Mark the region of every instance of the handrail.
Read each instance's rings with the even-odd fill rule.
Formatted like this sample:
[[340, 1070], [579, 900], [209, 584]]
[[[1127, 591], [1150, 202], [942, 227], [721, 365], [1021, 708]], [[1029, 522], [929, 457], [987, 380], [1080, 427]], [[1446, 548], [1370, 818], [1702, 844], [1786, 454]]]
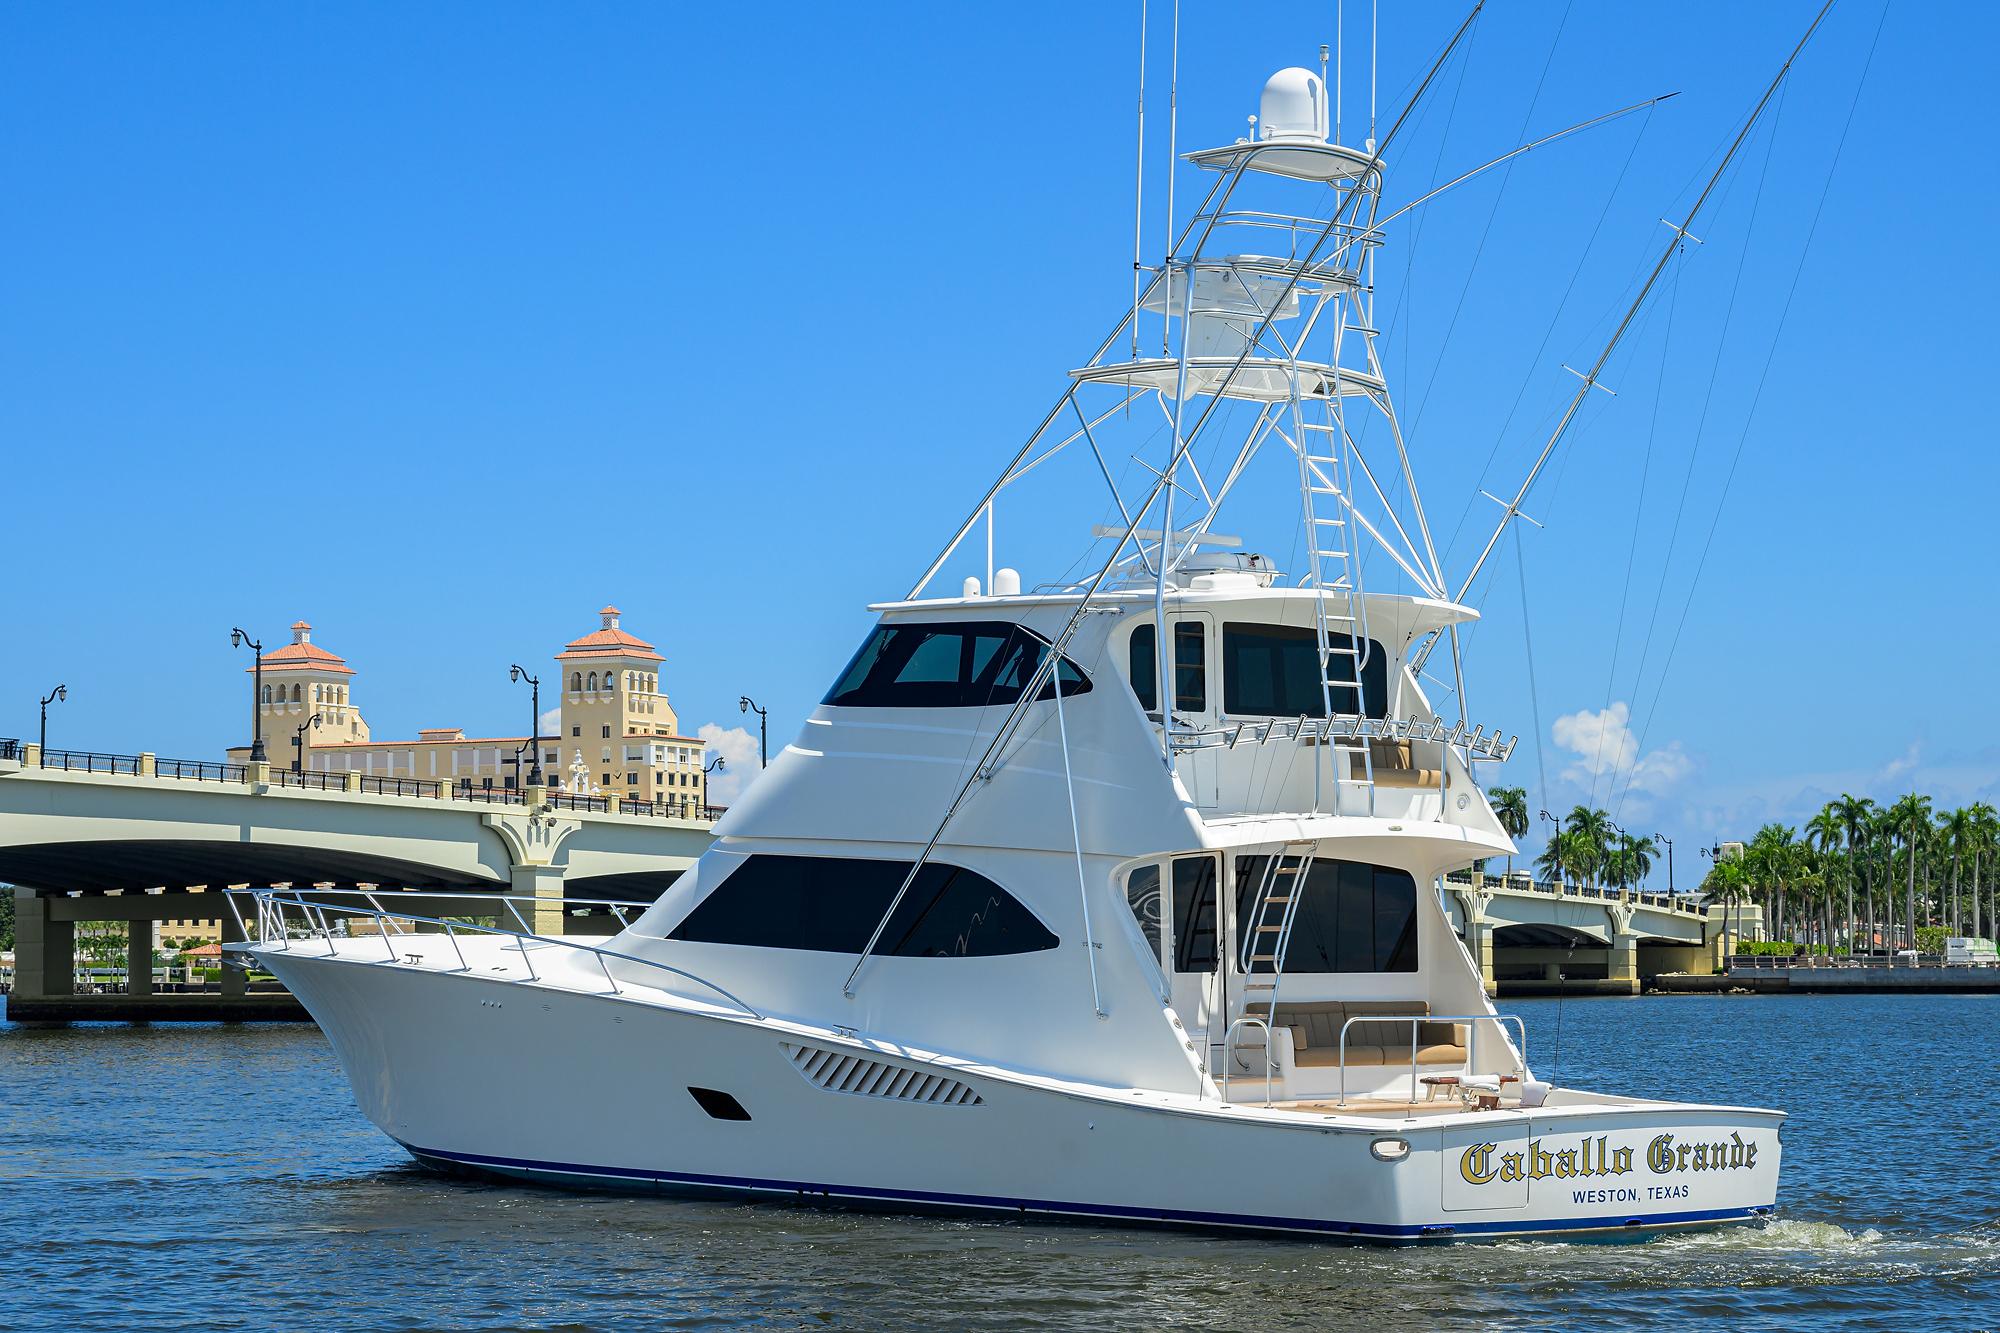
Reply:
[[[336, 908], [356, 916], [370, 917], [384, 928], [391, 917], [399, 924], [405, 922], [442, 927], [459, 954], [463, 970], [464, 958], [455, 936], [456, 928], [520, 940], [525, 962], [527, 942], [565, 947], [594, 955], [614, 994], [622, 994], [605, 960], [616, 959], [665, 972], [714, 992], [749, 1016], [762, 1022], [764, 1014], [719, 985], [686, 970], [654, 960], [562, 937], [512, 931], [468, 922], [418, 916], [377, 906], [362, 908], [335, 903]], [[297, 906], [307, 918], [309, 930], [313, 930], [311, 912], [321, 910], [319, 934], [332, 947], [333, 933], [323, 914], [325, 904], [309, 901], [306, 895], [290, 890], [228, 890], [226, 894], [248, 893], [259, 905], [259, 944], [269, 944], [269, 919], [262, 910], [266, 905], [276, 910], [280, 924], [278, 944], [289, 949], [290, 939], [281, 922], [285, 906]], [[427, 891], [399, 894], [341, 890], [308, 891], [314, 899], [356, 893], [367, 899], [407, 897], [465, 897]], [[607, 899], [537, 898], [531, 895], [495, 895], [480, 895], [500, 901], [524, 899], [546, 905], [573, 902], [612, 903]], [[392, 961], [396, 961], [393, 942], [386, 927], [381, 931]]]
[[1270, 1025], [1263, 1019], [1245, 1013], [1226, 1028], [1223, 1044], [1223, 1075], [1222, 1088], [1225, 1101], [1229, 1100], [1229, 1086], [1233, 1068], [1233, 1048], [1237, 1028], [1247, 1023], [1263, 1028], [1265, 1036], [1265, 1052], [1266, 1106], [1273, 1105], [1273, 1073], [1276, 1057]]
[[1358, 1022], [1408, 1022], [1411, 1026], [1410, 1055], [1410, 1101], [1414, 1106], [1418, 1082], [1416, 1055], [1419, 1024], [1426, 1022], [1466, 1022], [1470, 1025], [1466, 1064], [1468, 1071], [1476, 1064], [1478, 1023], [1489, 1020], [1498, 1023], [1513, 1022], [1519, 1039], [1516, 1046], [1517, 1066], [1524, 1077], [1527, 1069], [1525, 1057], [1526, 1044], [1524, 1023], [1517, 1015], [1481, 1014], [1432, 1015], [1433, 1014], [1391, 1015], [1363, 1014], [1348, 1018], [1342, 1025], [1339, 1046], [1339, 1091], [1336, 1104], [1345, 1107], [1346, 1052], [1348, 1029]]

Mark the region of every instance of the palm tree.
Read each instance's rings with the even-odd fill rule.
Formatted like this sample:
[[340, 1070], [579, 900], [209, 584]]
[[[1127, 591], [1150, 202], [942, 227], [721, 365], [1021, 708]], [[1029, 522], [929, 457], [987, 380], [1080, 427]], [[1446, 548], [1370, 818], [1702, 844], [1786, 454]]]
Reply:
[[1612, 835], [1608, 811], [1577, 805], [1564, 820], [1564, 831], [1576, 838], [1574, 849], [1581, 862], [1577, 867], [1591, 888], [1595, 888], [1609, 848]]
[[[1822, 872], [1832, 867], [1845, 844], [1845, 827], [1838, 811], [1837, 803], [1831, 802], [1808, 822], [1805, 830], [1807, 841], [1820, 856]], [[1849, 898], [1850, 919], [1848, 926], [1851, 946], [1851, 888]], [[1832, 951], [1832, 939], [1827, 941], [1829, 955]]]
[[1781, 824], [1769, 823], [1760, 828], [1746, 848], [1743, 858], [1747, 881], [1763, 891], [1767, 925], [1773, 937], [1786, 917], [1785, 898], [1800, 848], [1792, 828]]
[[1929, 829], [1931, 814], [1931, 799], [1911, 792], [1891, 807], [1890, 816], [1903, 836], [1908, 859], [1908, 874], [1906, 892], [1906, 907], [1907, 947], [1915, 949], [1917, 924], [1915, 883], [1919, 855]]
[[1969, 809], [1961, 808], [1940, 814], [1939, 823], [1944, 846], [1948, 848], [1951, 856], [1951, 909], [1949, 915], [1950, 935], [1963, 935], [1960, 899], [1960, 878], [1963, 858], [1970, 848], [1974, 838], [1974, 821]]
[[1542, 874], [1544, 881], [1555, 883], [1560, 890], [1572, 865], [1571, 857], [1573, 842], [1571, 835], [1559, 830], [1550, 836], [1543, 850], [1536, 860], [1535, 866]]
[[[1828, 807], [1835, 811], [1844, 831], [1844, 844], [1851, 867], [1861, 874], [1862, 892], [1870, 924], [1869, 948], [1873, 948], [1873, 910], [1866, 879], [1866, 860], [1859, 855], [1866, 842], [1866, 835], [1874, 809], [1872, 800], [1844, 794]], [[1850, 877], [1848, 888], [1849, 946], [1852, 953], [1853, 907], [1853, 891]]]
[[[1523, 787], [1493, 787], [1488, 793], [1489, 804], [1497, 820], [1510, 839], [1518, 841], [1530, 828], [1527, 794]], [[1511, 881], [1512, 865], [1512, 853], [1507, 858], [1507, 876]]]
[[1657, 844], [1650, 838], [1635, 838], [1630, 835], [1623, 835], [1621, 850], [1629, 875], [1629, 883], [1635, 887], [1643, 883], [1653, 867], [1653, 856], [1657, 850]]
[[1967, 808], [1971, 829], [1971, 852], [1973, 871], [1971, 888], [1972, 936], [1984, 936], [1983, 927], [2000, 926], [2000, 893], [1996, 893], [1994, 911], [1981, 919], [1981, 860], [2000, 850], [2000, 816], [1988, 803], [1976, 802]]
[[1750, 881], [1749, 874], [1742, 857], [1732, 856], [1716, 861], [1703, 883], [1703, 889], [1707, 898], [1721, 904], [1723, 925], [1722, 934], [1724, 964], [1725, 968], [1732, 953], [1731, 940], [1731, 928], [1734, 905], [1746, 898]]

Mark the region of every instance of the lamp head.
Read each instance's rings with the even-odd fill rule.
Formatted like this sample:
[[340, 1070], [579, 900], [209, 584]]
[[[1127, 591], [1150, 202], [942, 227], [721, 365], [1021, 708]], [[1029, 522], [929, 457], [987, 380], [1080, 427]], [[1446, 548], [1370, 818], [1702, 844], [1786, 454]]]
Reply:
[[66, 701], [67, 693], [66, 684], [59, 684], [55, 692], [55, 698], [59, 701]]
[[747, 696], [739, 698], [739, 712], [747, 714], [750, 706], [750, 701]]
[[232, 647], [240, 647], [246, 637], [241, 629], [233, 628], [231, 634]]
[[523, 674], [522, 669], [517, 665], [510, 666], [510, 680], [517, 683], [521, 678]]

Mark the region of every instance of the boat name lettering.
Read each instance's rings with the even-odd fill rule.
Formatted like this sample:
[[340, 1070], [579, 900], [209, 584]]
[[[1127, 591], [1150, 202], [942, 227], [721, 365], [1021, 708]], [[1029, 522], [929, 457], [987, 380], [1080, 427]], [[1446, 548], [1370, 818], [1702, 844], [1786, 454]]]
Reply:
[[[1548, 1178], [1563, 1179], [1629, 1175], [1634, 1169], [1634, 1150], [1630, 1147], [1611, 1147], [1608, 1137], [1583, 1138], [1577, 1146], [1549, 1150], [1539, 1139], [1531, 1139], [1525, 1152], [1500, 1152], [1497, 1143], [1485, 1142], [1466, 1147], [1458, 1167], [1463, 1180], [1474, 1185]], [[1646, 1165], [1653, 1173], [1754, 1169], [1758, 1146], [1732, 1131], [1727, 1141], [1679, 1142], [1670, 1134], [1658, 1134], [1647, 1146]]]

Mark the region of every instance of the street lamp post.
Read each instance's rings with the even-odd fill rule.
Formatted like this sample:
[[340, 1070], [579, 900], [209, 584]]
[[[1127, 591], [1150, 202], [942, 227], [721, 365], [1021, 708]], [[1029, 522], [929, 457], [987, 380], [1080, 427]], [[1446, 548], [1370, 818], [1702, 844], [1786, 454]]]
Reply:
[[710, 774], [723, 772], [726, 768], [726, 761], [719, 753], [711, 762], [703, 766], [702, 772], [704, 777], [704, 781], [700, 794], [702, 806], [704, 810], [709, 806], [707, 779]]
[[267, 757], [262, 732], [261, 690], [262, 644], [240, 628], [233, 628], [232, 633], [232, 646], [248, 646], [253, 653], [254, 660], [253, 677], [253, 743], [248, 761], [255, 764], [267, 763]]
[[[1540, 820], [1548, 822], [1552, 827], [1552, 831], [1549, 837], [1550, 844], [1561, 835], [1561, 822], [1546, 809], [1538, 810], [1538, 816]], [[1557, 887], [1559, 894], [1562, 887], [1562, 875], [1560, 857], [1555, 862], [1557, 869]]]
[[292, 764], [293, 773], [303, 774], [303, 753], [305, 746], [305, 735], [308, 730], [317, 728], [322, 723], [322, 714], [316, 712], [295, 729], [295, 734], [292, 742], [296, 752]]
[[531, 719], [530, 740], [533, 746], [528, 777], [528, 786], [543, 786], [543, 776], [540, 764], [539, 729], [539, 677], [530, 674], [521, 666], [516, 664], [510, 667], [510, 679], [518, 683], [524, 679], [531, 685]]
[[740, 711], [746, 713], [754, 711], [760, 718], [760, 770], [767, 766], [768, 761], [767, 740], [767, 712], [748, 697], [744, 696], [739, 699]]
[[40, 701], [40, 723], [39, 752], [45, 755], [48, 707], [51, 702], [65, 701], [67, 696], [66, 684], [60, 684]]
[[1663, 843], [1666, 847], [1669, 865], [1669, 894], [1671, 899], [1674, 893], [1673, 840], [1662, 833], [1654, 836], [1657, 843]]

